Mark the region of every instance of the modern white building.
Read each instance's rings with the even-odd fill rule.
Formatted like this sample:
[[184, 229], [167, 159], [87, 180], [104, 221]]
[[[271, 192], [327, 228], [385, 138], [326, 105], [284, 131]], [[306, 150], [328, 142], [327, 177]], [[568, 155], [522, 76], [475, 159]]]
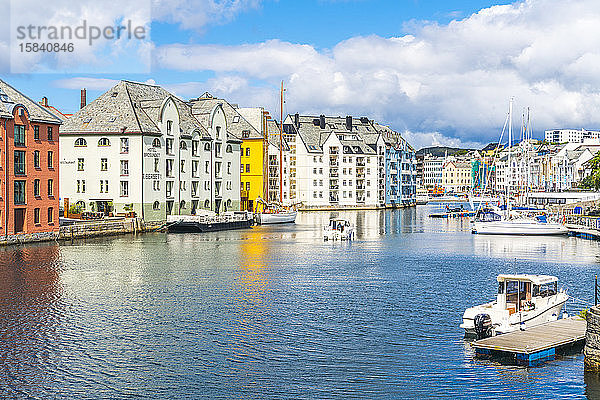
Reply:
[[[367, 118], [311, 116], [301, 116], [296, 114], [287, 116], [284, 122], [285, 137], [290, 149], [290, 190], [294, 200], [310, 208], [327, 207], [386, 207], [386, 170], [395, 171], [396, 177], [395, 187], [397, 191], [392, 197], [391, 189], [389, 198], [394, 198], [394, 202], [402, 203], [397, 196], [401, 196], [403, 181], [406, 188], [406, 196], [416, 196], [416, 162], [412, 148], [404, 146], [407, 155], [386, 160], [387, 147], [403, 150], [401, 141], [397, 143], [391, 137], [386, 144], [384, 133], [376, 128], [376, 124]], [[409, 149], [412, 155], [408, 156]]]
[[561, 129], [557, 130], [545, 130], [545, 141], [552, 143], [580, 143], [587, 139], [600, 139], [600, 131], [592, 131], [583, 129], [579, 130], [569, 129]]
[[80, 210], [117, 214], [132, 212], [147, 220], [163, 220], [170, 214], [185, 215], [194, 214], [201, 209], [219, 212], [238, 210], [240, 201], [240, 140], [229, 128], [222, 104], [215, 104], [209, 109], [195, 110], [192, 103], [186, 103], [159, 86], [127, 81], [122, 81], [69, 118], [62, 127], [60, 136], [61, 156], [60, 185], [62, 198], [65, 204], [76, 204]]
[[443, 166], [445, 161], [445, 157], [437, 157], [432, 155], [426, 154], [423, 160], [423, 186], [426, 188], [431, 188], [442, 187], [442, 178]]

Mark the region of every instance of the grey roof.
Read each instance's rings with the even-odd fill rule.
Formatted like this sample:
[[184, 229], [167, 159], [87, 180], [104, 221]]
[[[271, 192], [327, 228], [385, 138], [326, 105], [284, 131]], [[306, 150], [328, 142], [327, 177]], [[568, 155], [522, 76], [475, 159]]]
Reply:
[[120, 81], [119, 83], [79, 111], [66, 121], [62, 131], [66, 133], [122, 133], [120, 132], [151, 134], [160, 134], [160, 109], [167, 98], [171, 98], [177, 107], [180, 118], [180, 129], [182, 134], [190, 134], [197, 130], [202, 138], [209, 136], [207, 129], [192, 115], [191, 108], [183, 101], [159, 86], [129, 81]]
[[256, 130], [229, 102], [223, 99], [219, 99], [214, 97], [208, 93], [204, 93], [201, 97], [189, 100], [188, 104], [191, 106], [193, 115], [201, 122], [207, 126], [208, 126], [208, 119], [213, 109], [218, 105], [222, 105], [227, 121], [227, 125], [228, 135], [232, 135], [234, 139], [238, 139], [242, 138], [242, 132], [249, 131], [248, 138], [262, 138], [261, 133]]
[[284, 137], [280, 137], [280, 128], [278, 123], [275, 120], [269, 119], [267, 121], [267, 127], [268, 139], [269, 143], [273, 145], [279, 150], [280, 144], [280, 140], [283, 144], [283, 149], [287, 151], [290, 149], [288, 144]]
[[47, 109], [14, 88], [4, 81], [0, 79], [0, 117], [7, 118], [12, 118], [12, 112], [15, 106], [22, 105], [27, 109], [30, 120], [36, 122], [44, 122], [48, 123], [61, 124], [62, 120], [56, 115], [51, 112]]

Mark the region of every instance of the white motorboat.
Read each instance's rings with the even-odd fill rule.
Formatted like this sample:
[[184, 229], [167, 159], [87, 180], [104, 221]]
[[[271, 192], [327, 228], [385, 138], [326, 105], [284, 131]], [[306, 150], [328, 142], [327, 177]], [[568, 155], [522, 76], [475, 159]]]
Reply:
[[281, 211], [268, 212], [256, 213], [256, 222], [261, 225], [268, 224], [293, 223], [294, 223], [297, 215], [297, 211], [287, 211], [279, 210]]
[[480, 339], [496, 335], [524, 329], [558, 319], [562, 308], [568, 299], [568, 294], [563, 290], [558, 291], [557, 284], [558, 279], [554, 276], [540, 275], [522, 275], [498, 275], [498, 293], [495, 301], [469, 308], [463, 313], [463, 321], [460, 327], [464, 329], [466, 336], [475, 336]]
[[534, 217], [525, 217], [505, 218], [497, 212], [488, 209], [478, 212], [472, 226], [472, 232], [478, 234], [513, 235], [568, 235], [568, 229], [560, 223], [548, 222], [545, 215], [538, 215]]
[[341, 219], [331, 219], [328, 225], [324, 226], [323, 231], [323, 236], [324, 240], [353, 240], [355, 235], [354, 228], [348, 221]]

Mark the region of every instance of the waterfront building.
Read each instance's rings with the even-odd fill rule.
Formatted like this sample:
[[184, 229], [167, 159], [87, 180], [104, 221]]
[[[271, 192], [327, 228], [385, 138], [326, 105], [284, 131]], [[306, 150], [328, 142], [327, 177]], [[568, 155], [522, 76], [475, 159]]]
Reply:
[[443, 168], [445, 157], [437, 157], [429, 154], [425, 154], [423, 161], [423, 186], [429, 189], [438, 188], [442, 187], [442, 178]]
[[578, 130], [570, 129], [560, 129], [556, 130], [545, 130], [545, 141], [552, 143], [580, 143], [587, 139], [600, 139], [600, 131], [594, 131], [582, 129]]
[[417, 170], [417, 164], [416, 153], [414, 149], [401, 135], [390, 128], [377, 123], [373, 123], [376, 130], [382, 135], [385, 146], [385, 170], [383, 171], [385, 179], [385, 207], [391, 207], [416, 205]]
[[311, 116], [296, 115], [285, 118], [284, 127], [287, 137], [292, 135], [293, 175], [293, 183], [296, 192], [295, 201], [300, 202], [307, 207], [377, 207], [385, 205], [385, 144], [381, 134], [377, 132], [372, 122], [367, 118]]
[[217, 212], [240, 210], [240, 139], [233, 133], [236, 129], [229, 126], [222, 102], [217, 101], [205, 104], [197, 100], [186, 103], [159, 86], [128, 81], [122, 81], [66, 120], [61, 135], [61, 193], [67, 212], [72, 205], [75, 210], [118, 215], [134, 214], [147, 220], [165, 220], [167, 215], [194, 215], [200, 210], [209, 210]]
[[[285, 139], [280, 138], [280, 129], [279, 125], [275, 120], [269, 119], [267, 122], [267, 128], [269, 145], [268, 150], [268, 202], [282, 203], [287, 206], [292, 205], [290, 189], [290, 147]], [[283, 187], [280, 193], [280, 174], [283, 179]], [[282, 159], [282, 167], [280, 171], [280, 159]], [[280, 146], [282, 150], [280, 153]]]
[[472, 166], [469, 160], [454, 158], [456, 157], [448, 157], [442, 168], [442, 186], [446, 192], [462, 193], [469, 192], [472, 187]]
[[39, 234], [59, 231], [59, 128], [62, 122], [59, 117], [5, 82], [0, 79], [0, 166], [2, 173], [0, 177], [0, 235], [27, 234]]

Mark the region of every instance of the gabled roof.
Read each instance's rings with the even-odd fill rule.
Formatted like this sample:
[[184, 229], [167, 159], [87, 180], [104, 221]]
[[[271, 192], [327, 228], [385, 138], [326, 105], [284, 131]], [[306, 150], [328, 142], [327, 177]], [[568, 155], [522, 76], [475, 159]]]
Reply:
[[152, 134], [160, 134], [160, 129], [151, 116], [158, 122], [158, 110], [163, 100], [172, 95], [165, 90], [158, 86], [121, 80], [119, 83], [77, 112], [65, 122], [61, 133], [117, 133], [122, 132]]
[[227, 100], [216, 98], [208, 93], [198, 98], [189, 100], [188, 103], [191, 107], [193, 115], [202, 123], [208, 126], [208, 120], [211, 112], [217, 105], [221, 105], [223, 108], [227, 122], [228, 135], [232, 135], [236, 139], [242, 139], [242, 132], [249, 131], [248, 138], [262, 138], [261, 133], [256, 130]]
[[13, 118], [12, 113], [15, 106], [22, 105], [27, 109], [29, 115], [29, 119], [34, 122], [41, 122], [58, 124], [62, 123], [61, 119], [56, 115], [36, 102], [14, 88], [4, 81], [0, 79], [0, 117], [5, 118]]
[[280, 129], [279, 125], [276, 120], [271, 119], [267, 119], [267, 135], [269, 143], [274, 146], [278, 149], [280, 148], [280, 140], [283, 144], [284, 151], [288, 151], [290, 149], [288, 144], [284, 137], [280, 138]]

